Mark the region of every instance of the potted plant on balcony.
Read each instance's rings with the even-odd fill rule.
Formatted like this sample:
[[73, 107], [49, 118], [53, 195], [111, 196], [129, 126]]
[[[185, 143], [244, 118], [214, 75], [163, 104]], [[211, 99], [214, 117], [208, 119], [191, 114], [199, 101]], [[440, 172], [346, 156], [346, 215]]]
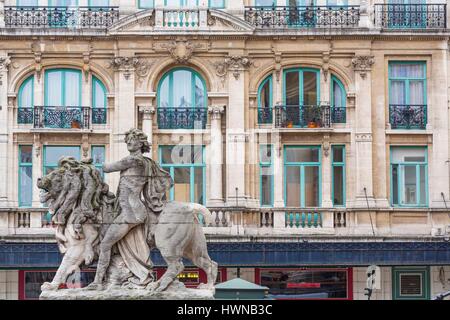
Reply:
[[81, 126], [79, 121], [77, 120], [73, 120], [71, 123], [71, 128], [74, 129], [81, 129]]

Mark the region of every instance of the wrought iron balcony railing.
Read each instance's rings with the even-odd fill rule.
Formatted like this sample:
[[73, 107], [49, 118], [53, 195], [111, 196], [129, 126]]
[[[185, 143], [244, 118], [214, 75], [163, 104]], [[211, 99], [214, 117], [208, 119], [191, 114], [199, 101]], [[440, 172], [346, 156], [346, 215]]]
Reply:
[[[346, 108], [344, 107], [334, 107], [332, 106], [330, 110], [331, 114], [331, 123], [346, 123]], [[274, 108], [268, 107], [270, 108], [259, 108], [258, 111], [258, 123], [261, 124], [270, 124], [273, 122], [272, 113], [273, 115], [272, 110]], [[289, 108], [295, 108], [295, 106], [289, 106]], [[294, 111], [287, 111], [292, 113]]]
[[300, 27], [343, 28], [358, 27], [360, 16], [359, 6], [253, 6], [251, 7], [246, 7], [244, 15], [246, 21], [251, 24], [259, 28], [279, 28]]
[[298, 127], [302, 128], [306, 127], [311, 128], [329, 128], [331, 123], [331, 114], [329, 105], [289, 105], [285, 106], [279, 105], [274, 108], [275, 112], [275, 127], [282, 128], [289, 128]]
[[271, 107], [266, 107], [264, 108], [258, 108], [258, 123], [261, 124], [270, 124], [273, 122], [272, 111], [273, 108]]
[[52, 7], [30, 6], [7, 6], [4, 12], [5, 26], [11, 28], [85, 28], [104, 29], [109, 27], [119, 19], [119, 12], [118, 7]]
[[346, 123], [346, 107], [337, 107], [331, 106], [331, 122], [334, 123]]
[[36, 107], [18, 108], [17, 116], [18, 124], [33, 124], [33, 128], [58, 128], [89, 129], [91, 124], [106, 124], [107, 112], [106, 108], [76, 107], [66, 107], [44, 106], [34, 106]]
[[446, 4], [375, 4], [375, 26], [387, 29], [441, 29], [446, 28], [446, 22], [447, 18], [446, 9], [447, 11]]
[[389, 105], [389, 118], [390, 124], [392, 129], [425, 129], [427, 122], [427, 105]]
[[207, 108], [178, 107], [159, 107], [157, 111], [158, 129], [205, 129], [207, 120]]

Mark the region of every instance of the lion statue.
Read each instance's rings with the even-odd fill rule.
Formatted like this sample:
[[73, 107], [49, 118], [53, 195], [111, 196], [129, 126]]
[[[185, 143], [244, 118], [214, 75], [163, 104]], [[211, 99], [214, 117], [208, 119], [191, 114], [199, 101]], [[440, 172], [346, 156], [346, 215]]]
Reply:
[[[127, 236], [114, 245], [104, 281], [106, 288], [118, 287], [140, 284], [151, 290], [162, 291], [167, 289], [184, 269], [182, 258], [187, 258], [206, 272], [208, 281], [203, 287], [213, 289], [218, 270], [217, 263], [211, 260], [207, 251], [206, 239], [198, 216], [201, 215], [207, 224], [211, 221], [211, 213], [207, 208], [198, 204], [167, 201], [155, 222], [154, 218], [145, 220], [142, 226], [135, 226]], [[79, 161], [72, 157], [63, 157], [59, 161], [56, 169], [38, 180], [37, 184], [41, 191], [41, 202], [47, 204], [52, 218], [52, 223], [56, 225], [55, 234], [58, 246], [63, 258], [54, 278], [51, 283], [46, 282], [41, 286], [41, 290], [58, 290], [61, 284], [65, 283], [68, 277], [83, 265], [89, 266], [100, 257], [103, 237], [121, 212], [117, 208], [118, 199], [104, 182], [101, 174], [92, 163], [91, 159]], [[159, 281], [155, 281], [151, 276], [149, 281], [141, 282], [135, 271], [137, 265], [151, 275], [150, 250], [155, 247], [159, 249], [168, 266], [167, 271]], [[136, 238], [137, 230], [141, 227], [144, 232], [144, 237]], [[137, 248], [129, 247], [137, 242]]]

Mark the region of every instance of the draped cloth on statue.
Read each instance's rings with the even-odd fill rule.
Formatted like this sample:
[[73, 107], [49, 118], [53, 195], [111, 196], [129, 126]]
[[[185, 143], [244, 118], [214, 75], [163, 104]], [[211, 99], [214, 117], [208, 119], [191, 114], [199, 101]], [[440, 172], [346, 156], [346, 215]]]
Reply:
[[149, 158], [143, 157], [145, 168], [145, 176], [148, 178], [143, 186], [141, 194], [146, 208], [148, 212], [144, 222], [131, 229], [129, 233], [117, 243], [117, 247], [121, 256], [129, 270], [139, 279], [139, 284], [143, 285], [147, 283], [151, 280], [150, 274], [152, 265], [150, 258], [150, 248], [147, 241], [153, 237], [153, 231], [166, 201], [166, 193], [173, 185], [173, 180], [169, 173], [162, 169], [156, 162]]

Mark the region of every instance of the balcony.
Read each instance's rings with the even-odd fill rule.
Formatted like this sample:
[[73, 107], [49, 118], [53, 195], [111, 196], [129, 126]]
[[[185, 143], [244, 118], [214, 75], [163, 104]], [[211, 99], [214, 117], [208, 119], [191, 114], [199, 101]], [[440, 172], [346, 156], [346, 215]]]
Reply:
[[119, 12], [118, 7], [52, 7], [30, 6], [7, 6], [4, 12], [5, 26], [8, 28], [52, 28], [97, 29], [106, 29], [115, 23], [119, 18]]
[[22, 108], [18, 108], [17, 120], [19, 124], [32, 124], [34, 128], [45, 128], [76, 129], [90, 129], [92, 124], [106, 124], [107, 112], [107, 108], [74, 107], [34, 106], [36, 107]]
[[446, 29], [446, 4], [375, 4], [375, 26], [385, 29]]
[[275, 29], [279, 28], [302, 27], [327, 28], [349, 28], [358, 27], [360, 16], [359, 6], [272, 6], [254, 6], [252, 7], [246, 7], [244, 15], [246, 21], [258, 28], [270, 28]]
[[331, 124], [331, 109], [329, 105], [279, 105], [274, 108], [275, 114], [275, 128], [330, 128]]
[[159, 107], [157, 111], [158, 129], [205, 129], [207, 120], [207, 108], [178, 107]]
[[427, 119], [427, 105], [389, 105], [389, 121], [392, 129], [426, 129]]

